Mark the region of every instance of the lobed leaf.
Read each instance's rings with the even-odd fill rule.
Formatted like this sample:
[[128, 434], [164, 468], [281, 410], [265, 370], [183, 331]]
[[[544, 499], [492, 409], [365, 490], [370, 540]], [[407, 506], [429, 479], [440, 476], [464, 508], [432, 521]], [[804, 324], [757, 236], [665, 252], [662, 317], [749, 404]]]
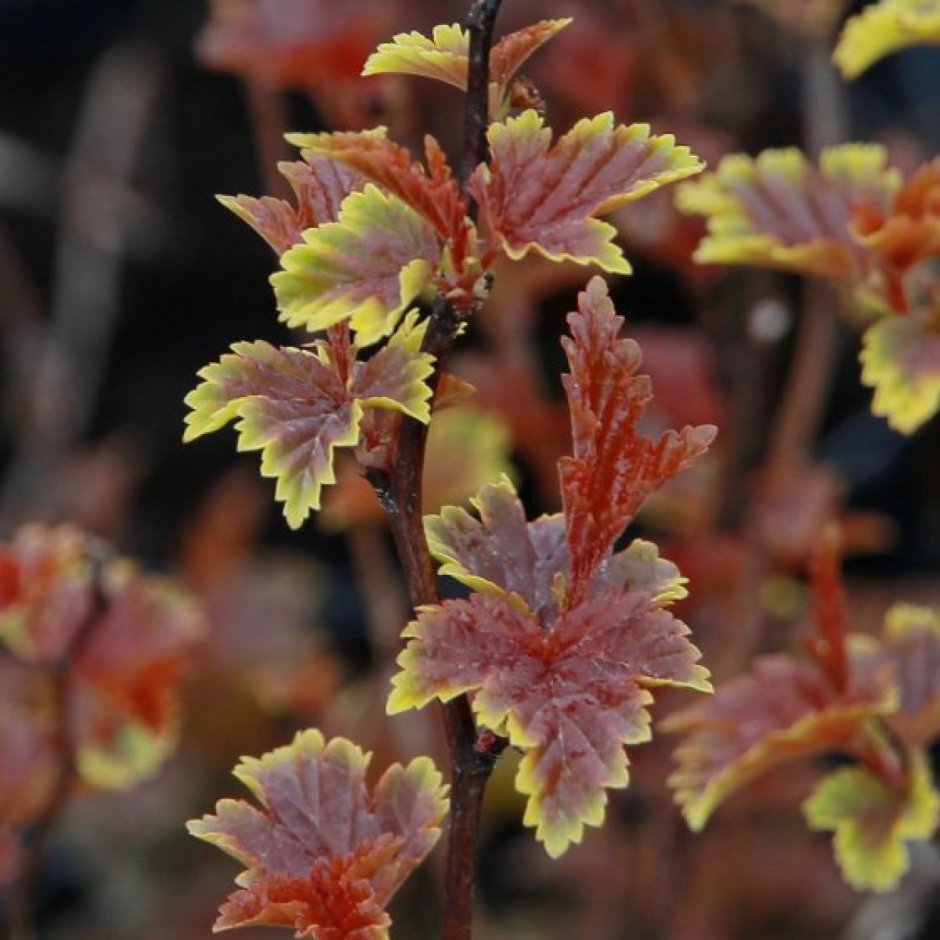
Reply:
[[871, 650], [859, 642], [851, 647], [853, 684], [841, 694], [836, 693], [824, 675], [812, 665], [782, 654], [757, 659], [751, 672], [721, 686], [711, 700], [670, 716], [663, 724], [663, 730], [686, 733], [675, 754], [679, 766], [668, 781], [691, 829], [700, 830], [720, 803], [746, 783], [778, 764], [800, 757], [846, 747], [862, 726], [874, 715], [889, 714], [897, 709], [897, 694], [891, 670], [879, 667]]
[[221, 800], [215, 814], [188, 823], [190, 833], [223, 849], [247, 867], [235, 881], [240, 887], [221, 908], [215, 930], [258, 924], [292, 927], [298, 937], [340, 937], [358, 940], [386, 939], [390, 919], [383, 909], [413, 869], [421, 863], [436, 843], [447, 807], [446, 792], [439, 773], [428, 758], [416, 758], [405, 768], [397, 764], [387, 769], [370, 794], [365, 779], [370, 756], [343, 737], [326, 741], [319, 731], [312, 729], [297, 734], [292, 743], [257, 758], [244, 758], [234, 772], [258, 800], [260, 809], [242, 800]]
[[105, 611], [74, 660], [70, 714], [75, 736], [77, 767], [84, 780], [98, 787], [126, 789], [152, 774], [172, 751], [178, 738], [179, 685], [194, 643], [203, 635], [205, 623], [192, 598], [172, 586], [168, 580], [143, 574], [127, 560], [110, 563], [104, 574]]
[[558, 616], [553, 622], [542, 624], [518, 595], [474, 594], [467, 600], [445, 602], [442, 606], [423, 608], [402, 634], [410, 640], [398, 659], [401, 670], [394, 678], [388, 705], [389, 714], [424, 705], [435, 698], [445, 702], [462, 693], [474, 692], [473, 707], [479, 722], [525, 751], [516, 778], [517, 789], [529, 797], [524, 818], [554, 858], [582, 838], [584, 825], [601, 825], [606, 801], [605, 788], [627, 786], [627, 758], [622, 746], [650, 739], [649, 687], [666, 684], [709, 690], [706, 670], [697, 664], [700, 655], [687, 638], [688, 627], [655, 605], [646, 592], [623, 590], [606, 592]]
[[899, 710], [888, 719], [888, 723], [908, 742], [918, 745], [928, 745], [940, 732], [940, 613], [937, 609], [899, 602], [889, 610], [885, 620], [883, 638], [887, 655], [895, 665], [900, 698]]
[[538, 113], [530, 109], [505, 121], [491, 124], [488, 132], [491, 160], [475, 169], [469, 187], [494, 238], [507, 256], [516, 261], [534, 250], [552, 261], [572, 260], [580, 264], [595, 264], [610, 272], [629, 273], [630, 267], [619, 248], [612, 241], [616, 233], [614, 227], [593, 217], [644, 196], [659, 187], [702, 171], [703, 163], [685, 147], [677, 146], [672, 135], [652, 136], [648, 125], [615, 126], [611, 113], [580, 121], [552, 146], [552, 133]]
[[324, 340], [314, 344], [314, 350], [275, 347], [263, 341], [234, 344], [232, 353], [199, 371], [203, 381], [185, 400], [190, 409], [184, 441], [215, 431], [235, 419], [239, 450], [262, 450], [261, 475], [277, 478], [276, 498], [285, 503], [285, 515], [291, 528], [299, 527], [311, 509], [319, 509], [322, 487], [335, 482], [334, 448], [358, 444], [360, 421], [366, 408], [399, 411], [426, 423], [429, 419], [431, 391], [426, 381], [432, 371], [433, 356], [419, 351], [425, 325], [417, 326], [417, 313], [411, 312], [388, 343], [365, 362], [355, 362], [355, 348], [349, 349], [343, 362], [336, 361], [337, 350]]
[[348, 319], [361, 345], [372, 344], [393, 331], [406, 307], [427, 287], [440, 259], [440, 247], [431, 227], [411, 208], [395, 196], [383, 194], [377, 187], [371, 185], [345, 198], [338, 220], [303, 232], [304, 243], [288, 250], [281, 258], [282, 270], [271, 277], [282, 319], [290, 326], [318, 331]]
[[342, 202], [351, 193], [361, 188], [363, 180], [360, 174], [337, 162], [324, 157], [310, 156], [306, 161], [280, 162], [277, 168], [288, 181], [294, 193], [296, 206], [278, 198], [267, 196], [257, 198], [244, 195], [217, 197], [220, 203], [253, 228], [279, 256], [294, 245], [301, 243], [303, 230], [337, 220]]
[[391, 42], [383, 43], [369, 56], [362, 70], [364, 76], [392, 73], [425, 77], [435, 79], [465, 90], [467, 81], [469, 45], [469, 35], [460, 24], [435, 26], [430, 38], [416, 31], [394, 35]]
[[95, 543], [77, 528], [66, 525], [53, 527], [34, 524], [20, 527], [10, 542], [0, 546], [0, 639], [19, 658], [27, 662], [44, 665], [54, 665], [66, 654], [74, 638], [91, 614], [93, 606], [92, 564], [91, 557]]
[[238, 0], [211, 0], [209, 18], [196, 38], [196, 54], [201, 63], [208, 68], [239, 74], [264, 87], [333, 90], [337, 83], [356, 81], [363, 60], [373, 44], [379, 22], [374, 6], [360, 0], [346, 0], [340, 6], [328, 0], [279, 0], [275, 3], [242, 2]]
[[862, 368], [861, 381], [875, 390], [871, 408], [874, 414], [885, 417], [891, 427], [904, 434], [912, 434], [940, 409], [940, 326], [934, 322], [940, 314], [934, 311], [915, 311], [907, 315], [887, 315], [867, 329], [863, 336], [860, 357]]
[[874, 144], [845, 144], [824, 150], [817, 169], [796, 149], [766, 150], [755, 158], [740, 154], [725, 157], [716, 171], [680, 188], [676, 202], [681, 211], [706, 217], [709, 232], [693, 255], [699, 263], [742, 264], [776, 268], [840, 280], [857, 277], [865, 271], [867, 256], [850, 229], [853, 211], [863, 206], [885, 213], [901, 183], [899, 173], [886, 167], [886, 151]]
[[[35, 525], [20, 528], [11, 544], [0, 548], [0, 593], [3, 599], [0, 632], [16, 656], [30, 664], [52, 670], [68, 669], [67, 705], [77, 767], [84, 780], [94, 786], [121, 788], [132, 785], [155, 770], [176, 744], [178, 684], [194, 643], [202, 634], [204, 621], [193, 601], [166, 581], [140, 573], [128, 560], [106, 560], [99, 543], [70, 526], [50, 527]], [[54, 707], [50, 688], [47, 703], [35, 702], [36, 718]], [[8, 676], [9, 693], [18, 686]]]
[[909, 866], [906, 841], [931, 839], [940, 821], [940, 796], [934, 788], [927, 756], [921, 751], [912, 756], [912, 765], [906, 789], [893, 788], [881, 778], [864, 767], [851, 767], [840, 769], [823, 779], [803, 807], [808, 824], [812, 829], [833, 831], [836, 857], [847, 881], [859, 890], [887, 891], [894, 888]]
[[412, 158], [411, 152], [388, 138], [384, 126], [369, 131], [287, 135], [288, 141], [301, 148], [307, 160], [317, 156], [326, 157], [350, 168], [409, 206], [430, 224], [442, 239], [452, 237], [467, 213], [466, 204], [444, 154], [436, 140], [428, 134], [425, 139], [426, 168]]
[[563, 524], [560, 516], [544, 517], [531, 523], [527, 522], [523, 507], [510, 480], [504, 477], [497, 483], [485, 484], [470, 502], [479, 515], [479, 520], [461, 507], [445, 506], [438, 515], [425, 516], [424, 524], [430, 552], [440, 562], [439, 575], [452, 577], [478, 592], [501, 595], [517, 594], [531, 610], [539, 614], [551, 601], [550, 588], [554, 573], [565, 569], [559, 553], [563, 548]]
[[936, 159], [921, 167], [907, 180], [898, 192], [886, 214], [863, 205], [854, 213], [852, 223], [853, 234], [858, 242], [872, 253], [878, 264], [883, 282], [879, 287], [893, 309], [898, 312], [908, 312], [911, 306], [908, 278], [915, 266], [940, 254], [940, 159]]
[[286, 519], [292, 528], [298, 528], [311, 509], [319, 509], [322, 486], [334, 482], [333, 455], [335, 447], [356, 445], [363, 406], [350, 395], [346, 384], [310, 350], [275, 347], [262, 341], [233, 344], [232, 352], [199, 372], [202, 383], [184, 399], [190, 408], [184, 440], [189, 441], [236, 420], [239, 450], [262, 450], [261, 474], [277, 478], [276, 498], [283, 502]]
[[940, 0], [879, 0], [848, 20], [840, 36], [833, 55], [833, 60], [846, 79], [853, 79], [888, 54], [916, 44], [940, 44]]
[[637, 512], [645, 499], [669, 478], [689, 466], [712, 443], [717, 429], [710, 425], [688, 426], [678, 433], [670, 431], [654, 441], [639, 436], [636, 428], [652, 396], [648, 377], [635, 375], [642, 355], [633, 340], [618, 338], [624, 319], [615, 313], [603, 280], [595, 277], [579, 297], [579, 311], [568, 316], [572, 336], [562, 340], [571, 370], [563, 379], [571, 413], [573, 455], [560, 460], [560, 477], [571, 565], [572, 595], [576, 600], [587, 588], [600, 562]]
[[[362, 74], [367, 76], [386, 73], [405, 74], [436, 79], [466, 91], [469, 62], [469, 34], [460, 24], [435, 26], [430, 38], [418, 32], [402, 33], [395, 36], [391, 42], [381, 44], [366, 62]], [[545, 43], [571, 22], [570, 18], [539, 21], [502, 38], [492, 47], [490, 58], [490, 80], [496, 84], [499, 94], [503, 94], [514, 76], [526, 60]]]
[[[523, 507], [509, 479], [505, 478], [498, 483], [484, 485], [470, 502], [479, 515], [479, 519], [460, 507], [444, 506], [439, 515], [425, 516], [425, 530], [431, 552], [440, 563], [439, 574], [452, 577], [479, 593], [521, 598], [541, 623], [547, 623], [559, 613], [558, 579], [570, 581], [570, 566], [564, 518], [561, 514], [544, 515], [531, 522], [526, 521]], [[675, 565], [660, 557], [654, 544], [636, 538], [624, 551], [606, 557], [600, 564], [587, 592], [588, 596], [625, 589], [647, 593], [654, 601], [665, 605], [686, 596], [684, 581]]]

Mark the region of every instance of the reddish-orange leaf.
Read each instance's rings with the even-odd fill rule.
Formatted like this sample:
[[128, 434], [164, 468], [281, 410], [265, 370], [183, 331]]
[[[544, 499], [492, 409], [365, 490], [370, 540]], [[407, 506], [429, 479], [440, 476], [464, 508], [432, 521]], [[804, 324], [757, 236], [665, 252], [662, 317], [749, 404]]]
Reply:
[[323, 157], [311, 156], [305, 161], [283, 162], [278, 165], [280, 171], [290, 184], [295, 196], [296, 206], [278, 198], [267, 196], [257, 198], [244, 195], [232, 196], [219, 196], [219, 201], [249, 225], [280, 255], [293, 245], [301, 243], [303, 230], [337, 220], [343, 198], [362, 187], [363, 177], [344, 165]]
[[440, 237], [445, 239], [453, 235], [466, 215], [466, 205], [439, 144], [429, 134], [425, 139], [427, 168], [415, 161], [408, 150], [388, 138], [384, 127], [357, 133], [289, 134], [288, 140], [302, 149], [307, 160], [314, 156], [326, 157], [345, 165], [406, 203], [434, 227]]
[[846, 644], [847, 638], [846, 606], [841, 577], [841, 557], [840, 534], [836, 526], [831, 525], [822, 532], [811, 562], [815, 629], [814, 633], [804, 639], [804, 645], [830, 683], [836, 695], [845, 693], [849, 685], [849, 662]]
[[717, 431], [712, 425], [688, 426], [677, 433], [670, 431], [655, 441], [640, 437], [636, 428], [653, 394], [647, 377], [635, 374], [641, 359], [640, 349], [633, 340], [619, 338], [624, 319], [615, 313], [603, 280], [595, 277], [579, 297], [579, 311], [568, 316], [572, 337], [562, 339], [572, 373], [563, 377], [569, 402], [573, 437], [573, 455], [560, 460], [560, 476], [571, 560], [572, 594], [576, 599], [584, 592], [601, 560], [638, 511], [644, 500], [670, 477], [684, 469], [708, 448]]
[[918, 169], [897, 194], [890, 208], [861, 205], [855, 211], [852, 218], [854, 234], [860, 243], [873, 252], [886, 280], [881, 290], [895, 309], [906, 312], [911, 306], [910, 291], [904, 279], [917, 264], [940, 254], [940, 157]]
[[103, 787], [124, 787], [153, 772], [175, 743], [178, 681], [193, 643], [202, 633], [202, 617], [191, 600], [165, 580], [144, 575], [125, 559], [106, 559], [103, 546], [71, 527], [48, 528], [39, 525], [23, 527], [10, 545], [1, 548], [7, 605], [0, 615], [0, 635], [18, 657], [42, 667], [68, 668], [68, 708], [78, 768], [85, 780]]
[[129, 561], [119, 560], [110, 564], [104, 573], [103, 588], [106, 604], [103, 616], [93, 627], [74, 662], [71, 709], [79, 770], [88, 781], [103, 787], [126, 787], [151, 774], [175, 745], [178, 729], [179, 684], [195, 642], [201, 637], [204, 626], [201, 615], [191, 599], [175, 588], [169, 580], [142, 574]]
[[512, 79], [527, 59], [544, 44], [572, 22], [571, 17], [561, 19], [543, 20], [501, 38], [492, 48], [490, 60], [490, 79], [503, 89], [507, 88]]
[[376, 17], [358, 0], [346, 0], [338, 5], [327, 0], [212, 0], [210, 17], [197, 39], [197, 55], [206, 67], [247, 75], [273, 86], [307, 89], [318, 83], [356, 78], [374, 43]]
[[0, 545], [0, 636], [17, 656], [29, 662], [47, 665], [57, 662], [66, 652], [92, 611], [92, 573], [91, 554], [95, 543], [84, 534], [70, 525], [51, 528], [39, 525], [27, 525], [17, 531], [10, 543]]
[[297, 937], [376, 940], [386, 937], [390, 920], [384, 909], [395, 892], [435, 845], [448, 806], [440, 775], [428, 758], [416, 758], [406, 769], [396, 763], [386, 771], [370, 794], [364, 779], [370, 756], [342, 737], [327, 742], [317, 729], [299, 733], [292, 743], [258, 758], [244, 758], [234, 772], [260, 802], [260, 809], [240, 800], [220, 800], [213, 815], [188, 823], [191, 834], [221, 847], [248, 868], [236, 879], [240, 887], [221, 908], [215, 930], [257, 924], [293, 927]]

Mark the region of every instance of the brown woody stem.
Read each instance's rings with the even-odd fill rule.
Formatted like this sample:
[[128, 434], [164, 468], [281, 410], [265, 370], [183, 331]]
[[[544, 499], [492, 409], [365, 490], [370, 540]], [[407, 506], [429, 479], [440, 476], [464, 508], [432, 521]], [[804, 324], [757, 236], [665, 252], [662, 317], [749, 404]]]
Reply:
[[475, 166], [485, 160], [487, 151], [486, 132], [489, 122], [489, 60], [495, 22], [502, 0], [476, 0], [466, 18], [465, 25], [470, 37], [468, 79], [464, 131], [464, 150], [462, 170], [462, 179], [465, 186]]
[[[451, 764], [451, 812], [448, 830], [442, 933], [443, 940], [470, 940], [475, 860], [481, 806], [487, 781], [504, 742], [490, 734], [478, 735], [467, 695], [462, 695], [443, 706], [444, 724]], [[369, 477], [388, 513], [395, 544], [405, 574], [410, 601], [413, 607], [440, 602], [435, 569], [425, 538], [422, 515], [422, 478], [428, 426], [406, 416], [401, 423], [393, 463], [389, 473], [371, 471]], [[486, 130], [488, 123], [489, 56], [495, 20], [502, 0], [476, 0], [464, 23], [470, 34], [470, 52], [462, 176], [464, 187], [473, 169], [486, 158]], [[458, 334], [461, 317], [443, 296], [436, 297], [422, 349], [435, 356], [435, 371], [429, 382], [435, 394], [443, 363]]]

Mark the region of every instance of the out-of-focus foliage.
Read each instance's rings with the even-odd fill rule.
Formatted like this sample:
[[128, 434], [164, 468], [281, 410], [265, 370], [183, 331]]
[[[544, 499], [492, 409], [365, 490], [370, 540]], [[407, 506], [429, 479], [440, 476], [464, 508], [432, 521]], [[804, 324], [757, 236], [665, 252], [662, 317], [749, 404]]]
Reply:
[[848, 634], [844, 598], [838, 577], [836, 539], [830, 532], [817, 553], [813, 582], [815, 605], [814, 630], [804, 640], [809, 662], [782, 654], [757, 659], [749, 673], [721, 686], [711, 701], [669, 717], [666, 729], [687, 734], [675, 753], [679, 767], [670, 780], [690, 826], [701, 829], [717, 806], [748, 782], [784, 760], [836, 751], [852, 756], [859, 765], [841, 770], [824, 779], [804, 807], [810, 827], [835, 831], [835, 854], [848, 881], [859, 889], [885, 891], [894, 887], [909, 865], [905, 841], [931, 838], [940, 818], [940, 795], [935, 791], [923, 746], [940, 733], [936, 676], [932, 667], [940, 650], [940, 614], [930, 609], [898, 604], [888, 615], [882, 639]]
[[832, 58], [846, 79], [854, 79], [885, 56], [907, 47], [920, 44], [940, 44], [940, 3], [935, 0], [878, 0], [848, 21], [843, 29]]
[[859, 311], [869, 325], [862, 339], [862, 381], [875, 389], [872, 412], [885, 417], [893, 428], [906, 434], [914, 432], [940, 409], [940, 286], [935, 279], [940, 252], [940, 175], [937, 161], [925, 164], [904, 182], [898, 171], [887, 167], [885, 148], [869, 144], [846, 144], [824, 150], [817, 169], [796, 149], [765, 151], [756, 158], [736, 154], [723, 160], [717, 171], [681, 188], [678, 203], [684, 211], [707, 217], [708, 233], [694, 255], [699, 262], [773, 267], [829, 279], [844, 291], [843, 303], [857, 320]]
[[169, 580], [144, 574], [131, 561], [109, 555], [106, 547], [73, 527], [29, 525], [19, 530], [11, 542], [0, 545], [0, 640], [6, 645], [6, 657], [0, 660], [0, 794], [0, 872], [8, 879], [15, 875], [19, 845], [28, 826], [44, 818], [53, 800], [62, 799], [76, 773], [90, 787], [126, 789], [152, 775], [175, 747], [179, 730], [179, 684], [205, 625], [196, 603]]

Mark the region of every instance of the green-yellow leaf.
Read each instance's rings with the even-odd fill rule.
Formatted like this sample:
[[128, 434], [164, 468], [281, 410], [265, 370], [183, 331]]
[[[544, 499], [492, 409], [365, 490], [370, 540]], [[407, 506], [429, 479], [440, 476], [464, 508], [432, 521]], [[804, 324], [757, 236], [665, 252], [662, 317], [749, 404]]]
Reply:
[[836, 857], [847, 881], [859, 890], [887, 891], [895, 887], [909, 866], [907, 841], [931, 839], [940, 821], [940, 796], [934, 788], [926, 755], [919, 751], [913, 755], [907, 790], [897, 790], [863, 767], [844, 768], [826, 777], [803, 806], [808, 825], [813, 829], [833, 831]]
[[911, 434], [940, 409], [940, 328], [932, 326], [915, 312], [907, 315], [888, 315], [872, 326], [864, 334], [860, 358], [862, 365], [862, 383], [875, 388], [871, 410], [877, 415], [884, 416], [893, 428], [905, 434]]
[[325, 340], [314, 343], [314, 349], [278, 348], [262, 341], [234, 344], [232, 352], [199, 372], [203, 382], [185, 398], [191, 409], [184, 440], [188, 441], [215, 430], [235, 419], [239, 450], [262, 450], [261, 475], [277, 478], [276, 498], [284, 503], [288, 524], [296, 529], [312, 509], [319, 509], [322, 486], [335, 482], [334, 448], [358, 444], [359, 426], [365, 407], [396, 410], [427, 423], [431, 392], [425, 380], [431, 374], [433, 358], [419, 349], [424, 329], [414, 312], [406, 316], [401, 328], [386, 345], [365, 362], [355, 361], [355, 347], [349, 350], [351, 361], [340, 364], [333, 361], [334, 352]]
[[318, 331], [348, 319], [360, 345], [368, 345], [391, 333], [408, 305], [427, 287], [440, 260], [441, 247], [433, 229], [417, 212], [395, 196], [386, 194], [373, 185], [367, 185], [363, 191], [349, 195], [343, 202], [338, 221], [304, 231], [304, 243], [291, 248], [281, 257], [282, 269], [271, 277], [282, 318], [289, 326]]
[[872, 144], [846, 144], [826, 149], [821, 155], [818, 168], [811, 165], [803, 154], [794, 148], [764, 151], [755, 158], [737, 153], [723, 159], [717, 170], [679, 188], [676, 205], [684, 212], [706, 217], [709, 232], [694, 254], [699, 263], [750, 265], [777, 268], [836, 280], [855, 277], [864, 271], [865, 253], [855, 240], [851, 227], [853, 206], [866, 205], [886, 213], [902, 181], [896, 170], [887, 169], [885, 148]]
[[869, 6], [846, 23], [832, 58], [846, 79], [853, 79], [888, 54], [913, 45], [922, 44], [940, 44], [940, 0], [883, 0]]

